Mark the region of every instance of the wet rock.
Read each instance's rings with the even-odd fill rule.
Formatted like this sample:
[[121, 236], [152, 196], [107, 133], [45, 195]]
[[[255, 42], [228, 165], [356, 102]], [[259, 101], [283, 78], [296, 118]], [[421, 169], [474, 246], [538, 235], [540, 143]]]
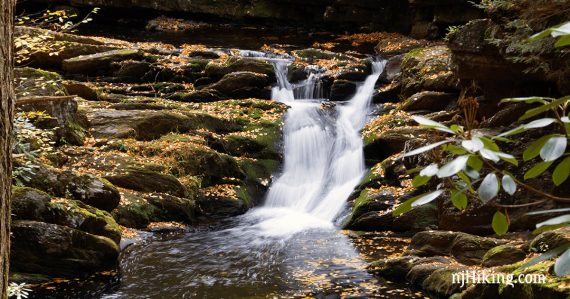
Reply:
[[434, 46], [414, 50], [405, 55], [401, 65], [402, 71], [401, 77], [402, 87], [402, 97], [408, 97], [418, 92], [426, 90], [437, 91], [457, 91], [459, 82], [458, 79], [454, 73], [451, 58], [451, 52], [447, 46]]
[[401, 84], [398, 82], [393, 82], [378, 89], [374, 94], [372, 98], [372, 103], [395, 103], [400, 101], [399, 96], [401, 92]]
[[151, 218], [154, 220], [177, 221], [182, 221], [190, 224], [196, 220], [197, 206], [194, 199], [174, 196], [167, 194], [153, 194], [145, 196], [146, 200], [157, 208], [156, 214]]
[[152, 220], [159, 218], [155, 216], [160, 213], [159, 208], [148, 202], [145, 198], [129, 192], [124, 192], [121, 197], [121, 201], [118, 207], [113, 210], [112, 214], [117, 223], [126, 227], [138, 229], [145, 228]]
[[491, 249], [483, 256], [482, 261], [482, 265], [485, 267], [491, 267], [504, 265], [511, 264], [518, 262], [526, 258], [526, 253], [519, 248], [512, 245], [506, 245], [497, 246]]
[[111, 239], [86, 233], [76, 229], [58, 225], [32, 221], [13, 221], [11, 227], [12, 234], [11, 255], [11, 268], [16, 271], [45, 274], [56, 276], [72, 276], [104, 269], [115, 265], [119, 254], [119, 248]]
[[146, 192], [156, 192], [167, 193], [175, 196], [184, 197], [188, 194], [185, 188], [175, 177], [137, 167], [125, 168], [121, 173], [114, 175], [104, 177], [112, 183], [117, 186], [137, 191]]
[[118, 225], [109, 213], [85, 204], [79, 201], [64, 199], [54, 199], [49, 203], [48, 208], [49, 211], [44, 214], [42, 221], [72, 228], [95, 235], [106, 237], [112, 240], [118, 245], [121, 238], [121, 232]]
[[202, 189], [199, 194], [197, 203], [204, 215], [211, 217], [224, 217], [240, 215], [246, 212], [253, 204], [247, 190], [243, 187], [232, 185], [218, 185]]
[[267, 77], [266, 81], [272, 81], [275, 77], [273, 66], [265, 60], [246, 58], [236, 56], [232, 56], [225, 62], [220, 64], [214, 61], [208, 63], [205, 69], [205, 76], [213, 78], [221, 78], [231, 73], [240, 72], [247, 72], [266, 75]]
[[135, 49], [123, 49], [119, 50], [114, 50], [106, 52], [89, 55], [84, 55], [64, 60], [63, 63], [63, 70], [72, 74], [95, 74], [104, 75], [111, 67], [111, 63], [129, 60], [139, 60], [143, 58], [143, 52]]
[[251, 72], [235, 72], [224, 75], [217, 83], [209, 85], [204, 88], [206, 90], [211, 90], [224, 95], [228, 98], [267, 98], [263, 89], [270, 85], [269, 77], [263, 74]]
[[12, 220], [41, 220], [46, 210], [51, 199], [51, 196], [44, 192], [36, 189], [25, 187], [19, 187], [13, 186], [12, 190], [11, 206]]
[[105, 211], [111, 211], [118, 206], [120, 199], [120, 194], [116, 187], [104, 179], [98, 179], [91, 175], [84, 175], [73, 178], [68, 186], [68, 189], [72, 197], [89, 205]]
[[401, 109], [405, 111], [415, 111], [422, 110], [435, 111], [439, 111], [443, 110], [457, 100], [458, 95], [453, 93], [438, 92], [430, 91], [424, 91], [415, 94], [409, 97], [402, 105]]
[[351, 96], [355, 95], [357, 88], [357, 84], [351, 81], [345, 80], [340, 80], [338, 79], [333, 82], [330, 93], [330, 101], [340, 101], [349, 100]]
[[461, 290], [461, 284], [455, 283], [453, 282], [452, 275], [463, 270], [464, 269], [457, 267], [449, 266], [444, 268], [438, 269], [434, 271], [423, 281], [422, 285], [423, 289], [430, 293], [437, 294], [440, 296], [448, 297]]

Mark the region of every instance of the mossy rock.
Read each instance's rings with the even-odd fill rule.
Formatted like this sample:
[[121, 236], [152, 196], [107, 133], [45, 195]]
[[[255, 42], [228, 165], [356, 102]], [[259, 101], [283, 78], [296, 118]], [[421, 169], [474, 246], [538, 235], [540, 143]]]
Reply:
[[82, 75], [90, 74], [97, 75], [95, 74], [104, 75], [111, 67], [112, 63], [130, 60], [138, 60], [142, 59], [144, 55], [142, 51], [135, 49], [119, 49], [95, 54], [78, 56], [64, 60], [62, 64], [63, 70], [71, 74], [84, 74]]
[[225, 96], [225, 98], [243, 99], [248, 98], [268, 98], [269, 93], [264, 89], [272, 84], [271, 83], [269, 75], [246, 71], [241, 71], [239, 72], [234, 72], [226, 74], [217, 82], [207, 86], [203, 90], [212, 91]]
[[160, 209], [154, 205], [150, 203], [144, 198], [128, 192], [123, 192], [121, 198], [121, 202], [112, 212], [113, 217], [117, 223], [126, 227], [138, 229], [146, 228], [151, 221], [160, 218], [155, 215], [160, 214]]
[[526, 258], [526, 253], [519, 248], [512, 245], [507, 244], [495, 247], [491, 249], [483, 256], [482, 261], [482, 265], [486, 267], [490, 267], [503, 265], [516, 263]]
[[220, 78], [228, 74], [236, 72], [250, 72], [259, 74], [263, 74], [271, 78], [275, 77], [273, 66], [268, 62], [263, 60], [257, 59], [246, 58], [235, 56], [233, 56], [223, 63], [219, 63], [215, 61], [209, 62], [205, 68], [205, 72], [206, 76], [214, 78]]
[[83, 175], [73, 178], [68, 186], [68, 190], [72, 197], [94, 207], [107, 211], [111, 211], [118, 206], [120, 199], [120, 194], [116, 187], [108, 181], [104, 179], [98, 179], [91, 175]]
[[330, 60], [334, 59], [341, 60], [348, 60], [352, 59], [349, 56], [339, 53], [323, 50], [312, 48], [307, 48], [309, 49], [298, 50], [291, 52], [296, 56], [304, 60], [312, 61], [315, 60]]
[[444, 268], [435, 270], [423, 281], [422, 285], [423, 289], [430, 293], [436, 294], [440, 296], [448, 297], [455, 293], [458, 293], [461, 289], [461, 284], [453, 283], [452, 275], [456, 273], [461, 271], [463, 269], [456, 267], [446, 267]]
[[44, 274], [59, 277], [74, 277], [115, 267], [119, 254], [119, 247], [114, 241], [108, 238], [87, 233], [83, 231], [61, 225], [32, 221], [21, 220], [12, 222], [11, 228], [12, 238], [10, 260], [11, 271]]
[[196, 217], [198, 213], [198, 208], [196, 202], [193, 198], [186, 198], [178, 197], [167, 194], [158, 194], [155, 193], [151, 194], [145, 195], [145, 199], [157, 209], [155, 213], [152, 214], [151, 221], [180, 221], [188, 223], [192, 223], [196, 221]]
[[57, 73], [29, 67], [22, 68], [14, 68], [14, 75], [16, 83], [15, 86], [15, 90], [17, 97], [34, 96], [62, 96], [67, 94], [63, 82], [62, 77]]
[[187, 191], [181, 183], [173, 176], [159, 173], [139, 167], [128, 167], [123, 169], [121, 173], [114, 175], [104, 177], [113, 184], [120, 187], [142, 192], [156, 192], [167, 193], [175, 196], [184, 197], [187, 195]]
[[234, 216], [239, 215], [244, 213], [254, 205], [246, 187], [240, 186], [225, 184], [223, 185], [217, 185], [202, 189], [198, 198], [197, 204], [205, 216], [216, 218]]
[[457, 91], [459, 81], [453, 70], [451, 56], [451, 52], [447, 46], [440, 45], [430, 47], [415, 49], [406, 54], [402, 62], [402, 73], [401, 77], [402, 87], [402, 97], [408, 97], [420, 91]]
[[218, 91], [210, 89], [201, 89], [203, 90], [198, 90], [186, 92], [177, 92], [167, 96], [167, 99], [175, 101], [184, 102], [198, 103], [205, 102], [210, 102], [222, 100], [228, 98], [227, 96], [219, 93]]
[[43, 221], [73, 228], [92, 234], [106, 237], [114, 241], [119, 244], [121, 237], [121, 231], [118, 225], [111, 215], [107, 212], [85, 204], [79, 201], [64, 199], [54, 199], [49, 204], [46, 212]]
[[556, 230], [548, 231], [544, 232], [535, 237], [530, 243], [529, 247], [531, 252], [545, 252], [556, 248], [566, 243], [570, 242], [570, 227], [564, 227]]
[[51, 200], [51, 196], [44, 192], [33, 188], [25, 187], [12, 186], [11, 211], [12, 219], [17, 220], [42, 220], [45, 213]]

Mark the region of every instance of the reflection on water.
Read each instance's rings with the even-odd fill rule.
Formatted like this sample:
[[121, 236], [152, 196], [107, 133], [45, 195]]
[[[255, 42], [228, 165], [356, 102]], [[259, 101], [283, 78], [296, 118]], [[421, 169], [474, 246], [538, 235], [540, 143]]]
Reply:
[[173, 239], [152, 241], [146, 244], [135, 245], [128, 249], [121, 262], [121, 284], [113, 293], [105, 295], [104, 299], [119, 298], [278, 298], [308, 295], [325, 298], [359, 298], [383, 297], [396, 298], [411, 298], [419, 295], [378, 281], [365, 271], [366, 263], [355, 249], [348, 237], [340, 233], [327, 223], [317, 221], [311, 224], [314, 228], [287, 235], [275, 235], [272, 220], [278, 218], [287, 219], [292, 222], [282, 222], [282, 230], [295, 231], [295, 227], [307, 227], [310, 216], [297, 213], [291, 210], [263, 208], [252, 211], [228, 224], [226, 229], [189, 233]]

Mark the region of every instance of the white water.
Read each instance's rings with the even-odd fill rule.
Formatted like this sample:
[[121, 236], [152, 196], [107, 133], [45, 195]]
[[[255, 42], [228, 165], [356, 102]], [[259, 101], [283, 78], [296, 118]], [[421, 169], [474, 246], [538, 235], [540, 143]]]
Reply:
[[273, 88], [272, 98], [290, 106], [285, 119], [284, 132], [284, 166], [282, 174], [273, 182], [268, 192], [265, 206], [249, 213], [260, 220], [254, 227], [261, 229], [262, 234], [272, 236], [287, 236], [311, 228], [333, 228], [333, 222], [339, 215], [345, 206], [346, 200], [364, 175], [365, 171], [362, 140], [359, 133], [365, 123], [374, 89], [375, 84], [385, 66], [385, 62], [372, 62], [373, 72], [357, 90], [356, 94], [344, 105], [337, 105], [333, 108], [322, 108], [318, 96], [323, 94], [319, 88], [318, 73], [312, 74], [304, 81], [299, 84], [291, 84], [287, 79], [287, 68], [289, 61], [275, 59], [274, 63], [278, 85]]

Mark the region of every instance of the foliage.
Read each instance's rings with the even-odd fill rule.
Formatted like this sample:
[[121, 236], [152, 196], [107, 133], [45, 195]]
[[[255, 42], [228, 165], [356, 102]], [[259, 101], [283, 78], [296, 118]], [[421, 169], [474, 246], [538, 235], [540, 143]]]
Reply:
[[[495, 135], [487, 134], [474, 130], [466, 130], [461, 126], [455, 125], [449, 126], [418, 116], [412, 118], [423, 127], [446, 133], [447, 137], [404, 154], [402, 158], [440, 149], [444, 154], [443, 163], [434, 163], [419, 170], [419, 174], [412, 179], [413, 186], [417, 188], [427, 184], [435, 177], [439, 179], [438, 189], [410, 199], [395, 208], [394, 215], [400, 215], [417, 206], [431, 202], [446, 193], [450, 194], [452, 205], [461, 210], [466, 208], [470, 199], [493, 205], [499, 208], [492, 219], [492, 227], [498, 235], [506, 234], [509, 225], [508, 208], [517, 208], [517, 205], [501, 205], [498, 198], [501, 191], [511, 196], [521, 188], [539, 195], [546, 199], [521, 205], [520, 207], [543, 203], [546, 200], [569, 203], [570, 199], [547, 194], [525, 183], [524, 181], [536, 178], [555, 165], [551, 178], [553, 183], [558, 186], [567, 181], [570, 173], [570, 152], [567, 147], [570, 136], [570, 114], [568, 110], [570, 103], [570, 96], [558, 99], [537, 97], [504, 99], [504, 103], [523, 103], [539, 105], [526, 111], [518, 120], [526, 122], [513, 129]], [[512, 137], [530, 130], [555, 126], [552, 132], [533, 141], [522, 154], [522, 160], [526, 163], [537, 161], [524, 175], [524, 179], [519, 179], [513, 174], [506, 170], [505, 163], [519, 168], [519, 158], [501, 150], [500, 143], [513, 143]], [[537, 224], [537, 232], [560, 227], [570, 223], [570, 214], [551, 219]], [[570, 254], [564, 254], [561, 259], [570, 259]], [[550, 117], [535, 118], [545, 114]], [[569, 263], [564, 260], [559, 263]], [[554, 211], [542, 211], [546, 213]]]
[[77, 12], [61, 9], [55, 11], [47, 10], [34, 14], [20, 16], [16, 17], [16, 24], [18, 25], [38, 27], [60, 32], [71, 32], [75, 31], [79, 25], [91, 22], [93, 15], [99, 12], [100, 8], [95, 7], [83, 18], [78, 21], [74, 21], [80, 18]]
[[549, 28], [532, 36], [529, 41], [535, 41], [540, 40], [548, 36], [552, 36], [554, 38], [558, 38], [557, 42], [555, 43], [555, 47], [560, 48], [565, 47], [570, 45], [570, 21], [561, 25]]
[[31, 291], [31, 289], [27, 288], [27, 284], [25, 283], [17, 284], [19, 283], [12, 282], [8, 287], [8, 296], [9, 298], [14, 297], [17, 299], [28, 298], [29, 294]]

